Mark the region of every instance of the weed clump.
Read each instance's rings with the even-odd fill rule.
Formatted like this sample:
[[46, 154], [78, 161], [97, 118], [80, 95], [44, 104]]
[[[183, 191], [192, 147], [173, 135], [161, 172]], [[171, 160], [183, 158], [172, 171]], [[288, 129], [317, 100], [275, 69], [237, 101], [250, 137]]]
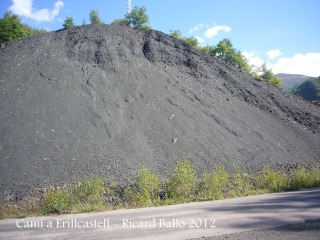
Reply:
[[70, 185], [65, 188], [50, 188], [45, 192], [44, 197], [44, 208], [47, 213], [59, 213], [67, 211], [85, 212], [89, 212], [99, 208], [103, 206], [104, 198], [103, 198], [105, 190], [105, 182], [103, 178], [95, 177], [96, 178], [88, 177], [89, 178], [84, 178], [77, 182]]
[[50, 187], [44, 194], [44, 209], [46, 213], [58, 213], [71, 208], [71, 197], [69, 196], [70, 192], [69, 193], [66, 189]]

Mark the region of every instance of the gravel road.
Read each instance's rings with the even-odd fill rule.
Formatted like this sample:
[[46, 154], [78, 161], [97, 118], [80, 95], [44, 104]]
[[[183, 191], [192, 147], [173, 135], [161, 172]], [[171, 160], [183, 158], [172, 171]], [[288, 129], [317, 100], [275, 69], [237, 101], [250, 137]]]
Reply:
[[192, 240], [248, 240], [246, 239], [255, 240], [265, 240], [269, 239], [286, 240], [320, 240], [320, 220], [310, 220], [303, 223], [286, 225], [286, 226], [263, 230], [248, 231], [234, 234], [224, 235], [213, 237], [198, 238]]

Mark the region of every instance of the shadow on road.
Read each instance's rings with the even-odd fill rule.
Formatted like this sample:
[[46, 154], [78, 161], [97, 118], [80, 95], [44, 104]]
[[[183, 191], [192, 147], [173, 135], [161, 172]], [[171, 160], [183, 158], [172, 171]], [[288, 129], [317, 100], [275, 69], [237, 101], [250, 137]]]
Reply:
[[245, 197], [241, 203], [232, 204], [232, 203], [227, 206], [220, 207], [220, 206], [209, 208], [207, 210], [218, 212], [228, 212], [228, 211], [240, 213], [251, 213], [264, 211], [268, 212], [271, 209], [275, 210], [280, 209], [282, 210], [287, 209], [300, 209], [302, 210], [306, 208], [315, 208], [320, 207], [320, 198], [319, 200], [320, 189], [316, 189], [318, 190], [308, 191], [297, 192], [293, 197], [292, 192], [278, 193], [279, 196], [268, 199], [262, 200], [259, 198], [255, 201], [250, 200], [250, 204], [246, 204]]

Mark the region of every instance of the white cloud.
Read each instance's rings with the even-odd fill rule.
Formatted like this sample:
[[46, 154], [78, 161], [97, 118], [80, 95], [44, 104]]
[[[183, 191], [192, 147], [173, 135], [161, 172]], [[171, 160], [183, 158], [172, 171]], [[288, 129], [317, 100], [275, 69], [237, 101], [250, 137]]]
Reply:
[[33, 9], [32, 4], [33, 6], [33, 0], [13, 0], [13, 4], [9, 7], [9, 10], [13, 12], [15, 14], [35, 20], [40, 21], [53, 21], [58, 14], [59, 14], [60, 10], [64, 5], [63, 1], [59, 0], [55, 2], [54, 7], [52, 10], [48, 9], [41, 9], [37, 10]]
[[243, 54], [242, 55], [246, 58], [249, 59], [254, 57], [255, 55], [256, 57], [256, 53], [253, 51], [245, 51], [241, 53]]
[[297, 54], [290, 58], [282, 58], [278, 59], [276, 63], [272, 65], [272, 69], [274, 73], [279, 73], [300, 74], [315, 77], [316, 77], [320, 76], [320, 53], [308, 53], [304, 55], [302, 54]]
[[202, 38], [198, 36], [195, 37], [198, 41], [200, 45], [202, 43], [205, 42], [205, 39]]
[[271, 50], [266, 53], [267, 54], [269, 59], [275, 59], [282, 55], [282, 52], [280, 50], [276, 49], [272, 50]]
[[229, 32], [231, 29], [231, 27], [227, 26], [215, 26], [206, 30], [204, 36], [209, 39], [213, 38], [215, 36], [220, 32], [218, 31], [222, 31]]
[[193, 32], [197, 31], [202, 28], [205, 27], [205, 24], [199, 24], [195, 26], [189, 30], [189, 34], [193, 33]]
[[253, 65], [254, 68], [260, 67], [261, 65], [265, 63], [265, 61], [261, 58], [259, 57], [257, 52], [255, 51], [246, 51], [242, 52], [242, 55], [247, 59], [249, 64], [252, 65]]
[[[259, 57], [258, 56], [254, 56], [256, 57], [253, 57], [249, 59], [248, 60], [249, 64], [253, 66], [253, 68], [258, 68], [263, 64], [267, 62], [265, 61]], [[268, 62], [267, 65], [268, 66], [269, 66]]]
[[300, 74], [309, 76], [316, 77], [320, 76], [320, 53], [297, 54], [292, 57], [288, 58], [283, 57], [276, 60], [276, 63], [272, 64], [266, 61], [259, 57], [259, 54], [255, 51], [244, 51], [241, 55], [245, 56], [251, 66], [252, 64], [254, 68], [260, 67], [262, 64], [266, 63], [268, 68], [271, 68], [274, 74], [275, 73]]

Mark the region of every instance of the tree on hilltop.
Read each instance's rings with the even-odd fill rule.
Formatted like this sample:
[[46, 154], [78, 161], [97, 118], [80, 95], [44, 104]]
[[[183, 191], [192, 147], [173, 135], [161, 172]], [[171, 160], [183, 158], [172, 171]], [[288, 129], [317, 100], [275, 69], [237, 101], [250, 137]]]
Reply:
[[182, 39], [182, 34], [180, 30], [170, 30], [170, 36], [171, 36], [178, 39]]
[[146, 12], [146, 8], [144, 7], [140, 7], [135, 6], [133, 10], [125, 15], [125, 20], [127, 23], [127, 25], [129, 25], [135, 29], [146, 30], [150, 30], [151, 28], [152, 27], [148, 25], [149, 23], [149, 17]]
[[251, 72], [251, 68], [246, 58], [242, 55], [241, 51], [238, 50], [234, 48], [232, 43], [230, 39], [226, 38], [219, 42], [209, 53], [209, 54], [214, 56], [221, 60], [225, 61], [226, 62], [231, 65], [243, 70], [249, 73]]
[[206, 47], [199, 46], [199, 42], [198, 39], [192, 36], [190, 37], [184, 37], [182, 36], [180, 31], [178, 30], [171, 30], [170, 33], [171, 36], [184, 41], [193, 47], [198, 49], [199, 50], [217, 58], [224, 61], [229, 64], [240, 69], [245, 71], [249, 73], [251, 73], [251, 67], [248, 62], [246, 58], [242, 55], [240, 51], [234, 48], [232, 43], [230, 39], [224, 39], [221, 41], [215, 46], [210, 45], [204, 46]]
[[62, 26], [65, 28], [63, 29], [67, 29], [75, 26], [73, 20], [73, 18], [71, 17], [66, 17], [65, 21], [64, 19], [64, 24]]
[[32, 36], [41, 33], [45, 32], [45, 30], [39, 29], [34, 29], [29, 26], [26, 24], [22, 24], [19, 16], [10, 12], [6, 12], [3, 17], [4, 18], [0, 18], [0, 42], [8, 42], [23, 38]]
[[89, 15], [91, 24], [101, 24], [103, 23], [99, 16], [98, 10], [90, 10], [90, 14]]
[[263, 64], [253, 72], [255, 79], [265, 81], [270, 83], [279, 88], [281, 87], [282, 83], [282, 79], [280, 78], [275, 77], [274, 74], [271, 69], [268, 68], [266, 63]]
[[189, 37], [183, 37], [180, 30], [171, 30], [170, 33], [171, 36], [175, 38], [179, 39], [187, 43], [191, 46], [200, 50], [199, 42], [198, 39], [193, 36]]
[[199, 45], [198, 40], [194, 37], [183, 37], [180, 30], [171, 30], [170, 33], [171, 36], [186, 42], [193, 47], [199, 50], [217, 58], [225, 62], [246, 72], [254, 76], [254, 78], [258, 80], [262, 80], [271, 83], [277, 87], [281, 87], [282, 79], [275, 77], [271, 69], [267, 69], [266, 63], [261, 66], [257, 69], [253, 71], [252, 66], [248, 64], [248, 60], [244, 57], [240, 51], [234, 48], [232, 43], [230, 39], [226, 38], [221, 41], [215, 46], [209, 45], [203, 47]]

